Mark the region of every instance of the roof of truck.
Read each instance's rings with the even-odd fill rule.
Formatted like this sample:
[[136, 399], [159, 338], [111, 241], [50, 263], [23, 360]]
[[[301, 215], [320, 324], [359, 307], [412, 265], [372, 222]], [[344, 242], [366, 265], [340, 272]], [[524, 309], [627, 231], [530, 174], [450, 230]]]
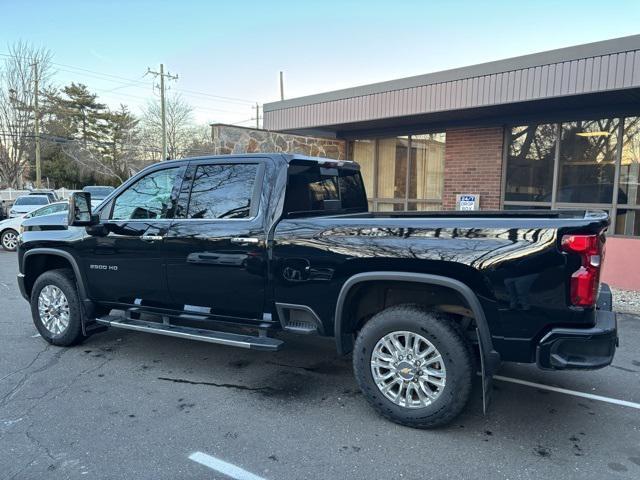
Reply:
[[267, 158], [280, 157], [288, 163], [295, 160], [314, 161], [319, 163], [334, 162], [344, 162], [350, 164], [356, 164], [350, 160], [343, 160], [314, 156], [310, 156], [298, 154], [292, 154], [276, 152], [269, 153], [267, 152], [257, 152], [255, 153], [227, 154], [221, 155], [206, 155], [173, 160], [169, 160], [158, 163], [169, 164], [181, 164], [196, 160], [218, 160], [230, 158]]

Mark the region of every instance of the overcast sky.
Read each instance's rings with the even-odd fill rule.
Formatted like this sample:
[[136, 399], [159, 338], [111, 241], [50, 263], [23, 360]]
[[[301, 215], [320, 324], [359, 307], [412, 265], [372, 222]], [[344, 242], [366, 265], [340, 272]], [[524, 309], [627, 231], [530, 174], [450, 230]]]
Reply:
[[143, 76], [149, 66], [156, 70], [161, 62], [180, 78], [170, 86], [194, 106], [197, 121], [241, 122], [255, 115], [250, 105], [279, 99], [278, 71], [285, 71], [285, 96], [289, 98], [490, 61], [567, 46], [640, 33], [640, 1], [592, 0], [538, 1], [348, 1], [280, 1], [130, 0], [126, 1], [0, 0], [0, 53], [7, 53], [7, 45], [21, 39], [50, 49], [54, 55], [57, 83], [84, 82], [110, 105], [127, 104], [136, 112], [153, 94], [152, 79]]

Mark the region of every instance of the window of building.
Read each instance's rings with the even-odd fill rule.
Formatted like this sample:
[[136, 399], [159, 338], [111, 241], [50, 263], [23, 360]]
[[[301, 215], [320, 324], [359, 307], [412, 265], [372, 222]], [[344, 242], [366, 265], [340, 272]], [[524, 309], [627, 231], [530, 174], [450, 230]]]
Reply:
[[508, 151], [505, 191], [505, 200], [512, 201], [538, 201], [551, 202], [551, 198], [553, 179], [553, 169], [557, 137], [557, 126], [552, 124], [522, 126], [511, 129]]
[[618, 119], [607, 119], [603, 120], [581, 121], [563, 123], [559, 159], [557, 203], [612, 203], [615, 169]]
[[503, 203], [505, 209], [536, 208], [596, 208], [608, 210], [612, 219], [611, 233], [619, 235], [640, 236], [640, 116], [622, 118], [589, 119], [550, 124], [514, 126], [509, 129], [505, 149], [506, 158]]
[[365, 187], [369, 201], [370, 211], [398, 211], [413, 210], [424, 211], [441, 209], [444, 180], [444, 157], [446, 138], [444, 133], [425, 134], [365, 140], [357, 140], [351, 143], [352, 159], [360, 164]]
[[187, 218], [208, 219], [230, 219], [247, 218], [251, 216], [251, 204], [258, 165], [254, 164], [239, 164], [227, 165], [217, 164], [215, 165], [202, 165], [197, 167], [193, 181], [187, 213]]
[[625, 118], [621, 159], [620, 168], [620, 175], [618, 196], [617, 203], [632, 206], [640, 206], [640, 117]]

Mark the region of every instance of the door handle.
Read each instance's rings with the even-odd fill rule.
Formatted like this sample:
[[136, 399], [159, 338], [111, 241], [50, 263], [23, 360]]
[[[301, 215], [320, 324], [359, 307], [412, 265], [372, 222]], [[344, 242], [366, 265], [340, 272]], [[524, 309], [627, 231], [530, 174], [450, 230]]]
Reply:
[[250, 244], [255, 245], [259, 244], [260, 240], [258, 238], [252, 237], [234, 237], [230, 239], [230, 242], [236, 244], [245, 244], [243, 245]]
[[163, 240], [164, 237], [159, 235], [144, 235], [140, 237], [142, 241], [148, 242], [159, 241]]

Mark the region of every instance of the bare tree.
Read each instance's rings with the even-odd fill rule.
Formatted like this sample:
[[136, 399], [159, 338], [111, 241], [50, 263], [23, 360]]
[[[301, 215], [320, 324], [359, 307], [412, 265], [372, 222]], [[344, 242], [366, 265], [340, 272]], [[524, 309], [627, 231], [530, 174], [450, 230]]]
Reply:
[[[177, 95], [167, 96], [165, 104], [166, 112], [166, 127], [167, 149], [168, 157], [171, 159], [184, 157], [191, 144], [193, 133], [193, 109], [181, 96]], [[142, 121], [144, 142], [147, 147], [153, 147], [160, 151], [162, 144], [162, 122], [160, 101], [156, 100], [149, 103], [144, 111]]]
[[42, 89], [46, 88], [51, 73], [51, 53], [46, 49], [34, 47], [26, 43], [19, 42], [9, 46], [9, 54], [0, 70], [0, 182], [4, 183], [13, 188], [21, 188], [24, 174], [28, 167], [34, 135], [34, 89], [35, 81], [33, 64], [37, 62], [40, 85]]

